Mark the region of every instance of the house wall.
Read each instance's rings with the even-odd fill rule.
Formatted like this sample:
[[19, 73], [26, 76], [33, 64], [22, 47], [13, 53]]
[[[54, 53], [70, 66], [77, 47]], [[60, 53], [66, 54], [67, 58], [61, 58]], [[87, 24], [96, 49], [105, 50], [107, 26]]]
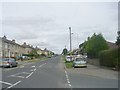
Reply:
[[19, 45], [20, 44], [9, 43], [2, 40], [2, 57], [16, 57], [20, 56], [25, 52], [25, 48]]

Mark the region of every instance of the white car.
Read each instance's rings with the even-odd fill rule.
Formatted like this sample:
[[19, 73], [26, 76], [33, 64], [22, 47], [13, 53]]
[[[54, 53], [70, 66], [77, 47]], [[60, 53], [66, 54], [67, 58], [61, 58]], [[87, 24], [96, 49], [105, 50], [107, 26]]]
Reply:
[[72, 56], [66, 56], [66, 61], [68, 62], [73, 61]]

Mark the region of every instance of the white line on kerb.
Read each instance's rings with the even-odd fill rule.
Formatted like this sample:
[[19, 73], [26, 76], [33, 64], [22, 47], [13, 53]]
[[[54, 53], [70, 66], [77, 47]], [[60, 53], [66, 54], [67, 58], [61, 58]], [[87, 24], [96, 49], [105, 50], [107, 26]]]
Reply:
[[12, 85], [12, 84], [7, 82], [1, 81], [0, 82], [0, 83], [9, 84], [7, 85]]
[[29, 74], [26, 78], [29, 78], [33, 73], [33, 72]]
[[22, 81], [19, 81], [14, 84], [8, 87], [9, 88], [11, 88], [20, 83]]

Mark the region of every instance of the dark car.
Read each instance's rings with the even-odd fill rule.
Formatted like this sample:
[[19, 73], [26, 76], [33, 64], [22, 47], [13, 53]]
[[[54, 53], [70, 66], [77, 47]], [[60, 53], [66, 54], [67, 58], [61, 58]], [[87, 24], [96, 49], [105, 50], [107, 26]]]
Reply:
[[8, 67], [13, 68], [11, 67], [16, 66], [17, 68], [18, 63], [15, 59], [11, 58], [0, 58], [0, 66], [3, 67]]

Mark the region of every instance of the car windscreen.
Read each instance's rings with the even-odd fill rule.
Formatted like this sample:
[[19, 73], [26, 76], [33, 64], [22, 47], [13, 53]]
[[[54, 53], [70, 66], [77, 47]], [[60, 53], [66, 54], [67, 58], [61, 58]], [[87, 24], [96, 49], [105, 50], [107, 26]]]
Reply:
[[78, 58], [74, 61], [85, 61], [82, 59]]
[[72, 57], [67, 57], [68, 59]]
[[13, 59], [9, 59], [9, 61], [15, 62], [15, 60]]

